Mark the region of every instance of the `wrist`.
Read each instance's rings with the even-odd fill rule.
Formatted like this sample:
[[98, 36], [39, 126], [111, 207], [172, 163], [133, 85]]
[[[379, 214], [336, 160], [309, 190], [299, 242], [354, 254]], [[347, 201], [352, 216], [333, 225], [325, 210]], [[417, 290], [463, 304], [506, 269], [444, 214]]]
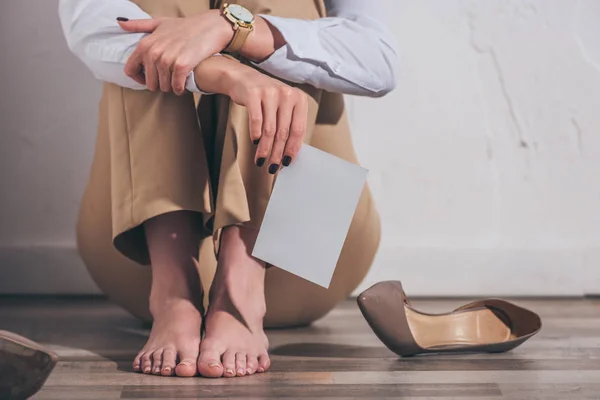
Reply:
[[226, 70], [224, 67], [220, 56], [212, 56], [205, 60], [196, 67], [193, 72], [196, 85], [199, 90], [204, 92], [224, 94], [223, 81], [222, 76]]
[[240, 82], [240, 78], [242, 74], [244, 66], [237, 61], [224, 56], [215, 55], [204, 61], [194, 69], [194, 77], [198, 88], [202, 91], [206, 92], [223, 94], [229, 96], [234, 87]]
[[221, 74], [223, 93], [224, 94], [231, 97], [232, 94], [236, 87], [243, 83], [243, 77], [249, 67], [242, 64], [236, 60], [227, 60], [228, 62]]
[[262, 62], [271, 56], [274, 51], [285, 45], [285, 40], [279, 31], [266, 20], [259, 16], [255, 16], [254, 29], [244, 44], [240, 52], [242, 56], [254, 62]]
[[222, 50], [232, 41], [234, 34], [234, 29], [231, 23], [225, 18], [224, 18], [219, 9], [214, 9], [206, 12], [211, 14], [211, 16], [214, 22], [213, 28], [218, 31], [219, 45], [218, 47]]

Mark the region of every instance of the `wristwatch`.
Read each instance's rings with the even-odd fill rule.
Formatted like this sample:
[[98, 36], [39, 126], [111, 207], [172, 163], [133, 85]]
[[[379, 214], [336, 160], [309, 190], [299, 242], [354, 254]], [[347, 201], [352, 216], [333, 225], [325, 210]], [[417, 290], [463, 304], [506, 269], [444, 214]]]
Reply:
[[254, 15], [246, 8], [240, 5], [224, 3], [221, 9], [221, 13], [226, 19], [232, 23], [234, 34], [232, 40], [224, 50], [226, 53], [237, 53], [240, 51], [249, 35], [254, 30]]

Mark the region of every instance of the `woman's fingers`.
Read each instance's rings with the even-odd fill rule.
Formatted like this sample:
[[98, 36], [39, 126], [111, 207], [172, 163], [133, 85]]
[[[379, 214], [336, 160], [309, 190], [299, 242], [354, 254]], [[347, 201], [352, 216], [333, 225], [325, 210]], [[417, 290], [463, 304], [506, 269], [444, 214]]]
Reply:
[[144, 69], [145, 81], [147, 88], [151, 91], [156, 91], [159, 86], [159, 79], [158, 72], [156, 68], [155, 62], [148, 52], [144, 58]]
[[180, 95], [185, 91], [186, 85], [186, 81], [188, 76], [193, 70], [194, 66], [190, 63], [183, 57], [179, 57], [173, 62], [172, 67], [171, 85], [175, 94]]
[[263, 118], [262, 101], [259, 96], [254, 96], [246, 105], [248, 113], [249, 119], [249, 124], [250, 138], [253, 143], [257, 145], [259, 144], [262, 132], [263, 122]]
[[262, 130], [256, 154], [256, 162], [257, 166], [262, 167], [265, 163], [271, 151], [277, 130], [277, 112], [279, 103], [278, 90], [274, 87], [270, 87], [262, 90], [262, 111], [263, 117]]
[[298, 99], [293, 110], [292, 118], [289, 135], [286, 144], [282, 161], [283, 166], [289, 166], [296, 157], [304, 141], [305, 134], [308, 115], [308, 102], [307, 95], [303, 92], [298, 90]]
[[127, 20], [127, 21], [122, 20], [125, 18], [117, 19], [119, 24], [122, 29], [129, 32], [146, 33], [151, 33], [159, 26], [163, 19], [159, 18], [153, 19]]
[[188, 41], [187, 43], [183, 41], [173, 43], [177, 45], [177, 55], [171, 67], [172, 71], [172, 86], [175, 93], [179, 95], [184, 92], [186, 85], [187, 78], [200, 63], [214, 55], [210, 46], [205, 42], [210, 38], [205, 38], [201, 41]]
[[172, 88], [171, 84], [172, 80], [171, 66], [174, 62], [174, 56], [170, 56], [169, 54], [163, 54], [156, 63], [159, 79], [160, 90], [164, 92], [171, 92]]
[[125, 74], [140, 84], [145, 85], [144, 63], [144, 59], [143, 54], [139, 49], [139, 44], [138, 47], [131, 55], [125, 65], [124, 70]]
[[148, 88], [153, 91], [159, 89], [164, 92], [171, 92], [171, 66], [175, 57], [169, 54], [172, 50], [168, 44], [154, 44], [147, 53], [147, 57], [153, 65], [157, 73], [157, 81], [156, 86], [150, 86], [148, 74], [148, 66], [145, 61], [146, 79], [146, 83]]
[[288, 166], [296, 156], [303, 143], [305, 134], [308, 109], [308, 102], [305, 93], [299, 90], [277, 82], [277, 84], [255, 87], [247, 91], [246, 100], [240, 103], [247, 107], [249, 118], [250, 138], [257, 147], [255, 158], [256, 165], [261, 167], [267, 163], [269, 174], [275, 174], [280, 169], [281, 165]]
[[295, 105], [297, 96], [296, 89], [286, 86], [285, 86], [280, 89], [280, 101], [277, 113], [277, 129], [272, 148], [269, 163], [269, 173], [274, 174], [279, 170], [288, 138], [293, 112]]
[[[154, 43], [154, 38], [148, 36], [140, 41], [135, 50], [128, 59], [124, 68], [125, 74], [133, 79], [142, 85], [147, 84], [146, 78], [148, 69], [151, 70], [150, 75], [153, 75], [152, 70], [157, 70], [156, 67], [149, 68], [148, 61], [148, 54]], [[141, 20], [119, 21], [121, 28], [129, 32], [152, 32], [159, 26], [163, 19], [150, 19], [148, 20]]]
[[170, 67], [171, 69], [171, 85], [174, 93], [178, 95], [182, 95], [186, 88], [186, 79], [197, 65], [197, 64], [194, 58], [198, 50], [198, 48], [180, 41], [174, 41], [171, 46], [172, 47], [171, 51], [174, 56]]

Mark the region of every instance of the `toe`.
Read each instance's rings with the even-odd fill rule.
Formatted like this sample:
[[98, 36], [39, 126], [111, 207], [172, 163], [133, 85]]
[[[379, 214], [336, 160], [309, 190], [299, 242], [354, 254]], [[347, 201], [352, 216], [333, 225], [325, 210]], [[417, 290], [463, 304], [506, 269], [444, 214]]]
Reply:
[[146, 352], [142, 355], [141, 360], [141, 364], [142, 372], [146, 374], [152, 373], [151, 372], [152, 362], [152, 358], [153, 351], [149, 351], [151, 352]]
[[270, 364], [270, 359], [268, 354], [264, 354], [259, 356], [258, 361], [258, 367], [257, 371], [259, 372], [263, 372], [267, 371], [270, 367], [271, 363]]
[[144, 353], [143, 352], [139, 352], [135, 358], [132, 365], [133, 367], [134, 372], [141, 372], [141, 358]]
[[253, 374], [257, 371], [258, 367], [258, 357], [254, 355], [249, 355], [248, 354], [247, 359], [246, 371], [248, 375], [252, 375]]
[[223, 376], [228, 377], [233, 377], [236, 375], [235, 368], [235, 352], [231, 351], [228, 351], [224, 353], [223, 358], [223, 362], [224, 372]]
[[198, 371], [203, 377], [217, 378], [223, 376], [223, 366], [220, 361], [221, 353], [213, 348], [201, 346], [200, 355], [197, 365]]
[[176, 359], [176, 350], [168, 348], [164, 350], [162, 357], [162, 366], [161, 375], [166, 376], [170, 376], [174, 375], [175, 371]]
[[161, 349], [154, 352], [152, 358], [152, 374], [156, 375], [160, 375], [161, 373], [162, 363], [163, 353], [163, 349]]
[[236, 353], [236, 363], [235, 361], [236, 368], [236, 372], [237, 376], [243, 376], [246, 374], [246, 370], [247, 360], [246, 353], [241, 352], [237, 352], [239, 353]]
[[198, 351], [194, 352], [179, 352], [179, 358], [180, 360], [175, 369], [176, 375], [182, 377], [192, 377], [196, 375], [197, 371], [196, 364], [198, 357]]

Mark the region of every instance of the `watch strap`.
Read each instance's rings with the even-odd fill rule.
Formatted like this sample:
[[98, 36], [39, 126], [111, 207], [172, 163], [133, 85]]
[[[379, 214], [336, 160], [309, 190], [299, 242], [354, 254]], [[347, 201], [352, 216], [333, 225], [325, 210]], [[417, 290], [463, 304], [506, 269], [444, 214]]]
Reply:
[[237, 24], [237, 29], [234, 30], [234, 34], [232, 40], [224, 50], [225, 52], [232, 53], [239, 53], [252, 30], [252, 28], [244, 27]]

